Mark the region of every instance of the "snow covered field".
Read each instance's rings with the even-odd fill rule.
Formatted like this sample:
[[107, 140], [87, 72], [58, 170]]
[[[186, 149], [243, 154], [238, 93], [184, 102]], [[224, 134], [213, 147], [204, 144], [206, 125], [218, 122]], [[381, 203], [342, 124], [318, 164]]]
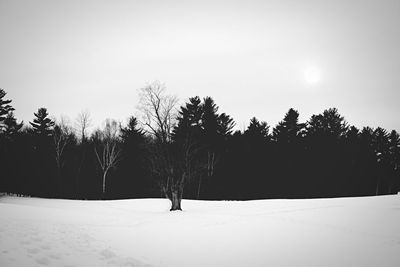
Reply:
[[215, 201], [196, 201], [186, 200], [182, 202], [183, 212], [169, 212], [169, 201], [162, 199], [151, 199], [104, 201], [80, 201], [31, 198], [5, 197], [0, 198], [0, 267], [12, 266], [19, 267], [27, 266], [132, 266], [177, 267], [294, 266], [298, 267], [327, 266], [400, 266], [400, 195], [375, 197], [302, 200]]

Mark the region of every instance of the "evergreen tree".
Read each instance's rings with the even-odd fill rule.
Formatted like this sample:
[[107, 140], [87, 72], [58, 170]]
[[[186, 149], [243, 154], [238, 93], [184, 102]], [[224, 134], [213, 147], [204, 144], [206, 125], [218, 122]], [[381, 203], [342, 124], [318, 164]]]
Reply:
[[388, 132], [384, 129], [380, 127], [376, 128], [373, 134], [373, 143], [372, 143], [374, 151], [376, 156], [377, 162], [388, 162], [389, 156], [389, 136]]
[[360, 156], [358, 160], [360, 161], [360, 175], [363, 179], [360, 185], [361, 189], [361, 195], [372, 195], [376, 194], [376, 179], [377, 163], [376, 156], [373, 143], [374, 143], [374, 129], [370, 127], [363, 127], [359, 136], [360, 144]]
[[145, 148], [147, 140], [143, 130], [138, 127], [138, 122], [135, 117], [131, 116], [126, 127], [121, 127], [120, 131], [121, 145], [121, 158], [118, 169], [114, 169], [115, 175], [119, 179], [111, 179], [109, 183], [109, 196], [111, 197], [116, 196], [126, 198], [137, 197], [135, 198], [151, 197], [151, 180], [146, 172], [146, 150]]
[[390, 177], [389, 188], [388, 192], [389, 194], [396, 193], [400, 191], [400, 137], [398, 133], [394, 130], [392, 130], [389, 136], [389, 163], [391, 167], [392, 171]]
[[176, 142], [181, 142], [186, 139], [190, 138], [194, 141], [199, 142], [200, 137], [202, 113], [202, 109], [200, 97], [196, 96], [197, 97], [190, 98], [188, 103], [184, 106], [182, 106], [177, 118], [178, 123], [177, 124], [173, 131], [173, 140]]
[[258, 140], [268, 140], [269, 138], [269, 125], [265, 122], [261, 122], [256, 119], [258, 118], [253, 117], [250, 121], [250, 123], [247, 129], [245, 130], [244, 135], [248, 137], [249, 139]]
[[373, 151], [373, 145], [374, 133], [374, 129], [370, 127], [364, 127], [361, 132], [359, 136], [362, 144], [364, 148], [370, 150], [368, 151]]
[[207, 155], [207, 176], [209, 177], [213, 176], [215, 166], [218, 160], [218, 155], [223, 151], [224, 142], [231, 133], [234, 126], [234, 122], [229, 116], [224, 113], [218, 115], [218, 107], [210, 96], [203, 99], [202, 109], [201, 126], [203, 141], [204, 146], [206, 147]]
[[177, 119], [177, 124], [173, 132], [173, 138], [175, 150], [178, 155], [178, 162], [184, 163], [182, 168], [186, 174], [189, 187], [186, 190], [188, 197], [193, 197], [193, 193], [198, 199], [200, 196], [204, 172], [208, 178], [214, 175], [214, 168], [223, 149], [224, 144], [227, 140], [227, 137], [231, 135], [232, 129], [234, 125], [233, 119], [225, 113], [218, 114], [218, 108], [214, 101], [211, 97], [204, 98], [202, 103], [198, 95], [190, 99], [180, 110]]
[[[231, 176], [242, 174], [234, 179], [235, 191], [241, 191], [233, 193], [243, 199], [249, 199], [262, 198], [267, 190], [271, 189], [270, 185], [272, 180], [275, 179], [274, 174], [270, 175], [272, 170], [268, 164], [271, 160], [270, 155], [271, 154], [270, 143], [269, 127], [267, 123], [262, 121], [260, 122], [257, 118], [253, 117], [250, 121], [250, 124], [244, 132], [242, 138], [235, 138], [236, 144], [240, 150], [236, 150], [238, 154], [233, 160], [238, 163], [231, 164], [234, 169]], [[246, 182], [243, 184], [243, 177], [246, 177]], [[230, 152], [234, 148], [229, 147], [229, 154]]]
[[201, 108], [201, 126], [204, 142], [210, 149], [215, 150], [221, 140], [232, 134], [232, 130], [235, 124], [232, 118], [228, 115], [224, 113], [218, 114], [218, 107], [210, 96], [203, 99], [203, 103], [200, 108]]
[[276, 141], [280, 143], [292, 143], [296, 141], [300, 136], [305, 124], [299, 124], [298, 121], [299, 114], [297, 110], [290, 108], [288, 112], [285, 115], [284, 119], [280, 122], [278, 124], [273, 130], [273, 137], [274, 141]]
[[313, 115], [307, 123], [307, 135], [312, 136], [319, 138], [328, 138], [338, 140], [345, 135], [348, 129], [348, 126], [343, 116], [341, 116], [336, 108], [331, 108], [326, 110], [321, 114], [317, 115]]
[[144, 137], [144, 132], [140, 129], [138, 129], [138, 122], [136, 117], [131, 116], [128, 121], [128, 125], [125, 127], [121, 127], [120, 132], [120, 136], [123, 142], [126, 143], [139, 143], [143, 141]]
[[361, 195], [360, 184], [361, 180], [360, 169], [361, 150], [360, 141], [360, 133], [359, 129], [352, 125], [347, 132], [344, 138], [342, 146], [343, 146], [343, 151], [342, 155], [343, 161], [343, 166], [340, 167], [343, 169], [343, 179], [346, 179], [348, 186], [342, 189], [346, 195], [351, 195], [356, 196]]
[[183, 106], [180, 109], [177, 120], [178, 122], [173, 132], [173, 138], [177, 162], [181, 162], [180, 167], [187, 177], [186, 196], [190, 198], [199, 198], [201, 189], [203, 172], [204, 172], [204, 164], [202, 160], [206, 147], [202, 143], [201, 128], [202, 108], [200, 99], [198, 96], [190, 98], [188, 102]]
[[207, 97], [203, 99], [202, 110], [201, 125], [204, 139], [204, 143], [212, 150], [215, 148], [217, 141], [218, 118], [218, 108], [211, 97]]
[[13, 112], [9, 112], [5, 118], [5, 119], [3, 122], [5, 127], [3, 128], [5, 129], [4, 132], [6, 136], [12, 136], [18, 132], [19, 132], [23, 125], [23, 122], [19, 123], [17, 123], [17, 121], [15, 117], [14, 116]]
[[232, 118], [228, 115], [224, 113], [223, 113], [218, 116], [217, 132], [219, 136], [226, 140], [226, 137], [230, 136], [232, 134], [232, 130], [235, 124]]
[[389, 140], [389, 136], [388, 132], [384, 129], [378, 126], [373, 133], [372, 147], [375, 155], [376, 162], [377, 162], [376, 187], [375, 194], [378, 195], [382, 193], [387, 193], [383, 190], [388, 186], [388, 178], [389, 173], [388, 171], [390, 167], [389, 164], [389, 147], [390, 145]]
[[343, 116], [341, 116], [336, 108], [331, 108], [326, 110], [321, 114], [313, 115], [306, 125], [306, 143], [307, 159], [306, 163], [310, 165], [310, 171], [307, 177], [309, 179], [308, 183], [314, 191], [309, 193], [322, 197], [343, 196], [347, 194], [343, 191], [346, 181], [343, 177], [345, 162], [343, 143], [348, 127]]
[[397, 171], [400, 167], [400, 137], [398, 133], [394, 130], [392, 130], [389, 136], [389, 152], [390, 162], [393, 168], [393, 169]]
[[34, 113], [34, 114], [36, 118], [31, 122], [30, 123], [33, 128], [34, 132], [40, 135], [44, 136], [48, 136], [52, 134], [52, 128], [55, 124], [51, 119], [46, 116], [48, 116], [47, 109], [45, 108], [39, 108], [37, 113]]
[[32, 157], [33, 173], [36, 177], [38, 183], [37, 187], [38, 191], [34, 193], [42, 196], [55, 197], [60, 191], [58, 185], [59, 179], [55, 179], [55, 177], [59, 177], [57, 174], [57, 166], [54, 159], [55, 152], [54, 148], [53, 131], [53, 127], [55, 124], [52, 120], [48, 118], [48, 114], [46, 108], [39, 108], [37, 113], [34, 113], [35, 117], [33, 121], [29, 123], [33, 128], [28, 130], [31, 132], [31, 137], [30, 141]]
[[359, 138], [360, 132], [358, 128], [354, 126], [351, 126], [347, 132], [346, 135], [346, 140], [351, 143], [356, 143]]
[[6, 121], [9, 114], [9, 113], [13, 111], [15, 109], [9, 104], [13, 101], [11, 100], [4, 100], [3, 98], [5, 97], [6, 93], [3, 89], [0, 88], [0, 133], [1, 133], [7, 129], [7, 125], [6, 127], [5, 122]]
[[[305, 183], [305, 180], [298, 180], [299, 176], [304, 179], [310, 176], [301, 176], [299, 174], [306, 164], [304, 155], [301, 144], [301, 139], [305, 125], [305, 124], [299, 122], [299, 112], [291, 107], [282, 119], [273, 130], [272, 137], [273, 140], [274, 156], [272, 160], [275, 163], [270, 167], [276, 179], [273, 185], [279, 197], [300, 197], [299, 191], [303, 191], [302, 185]], [[293, 187], [288, 187], [287, 184], [293, 185]]]
[[218, 108], [211, 97], [207, 97], [203, 99], [202, 110], [202, 121], [201, 125], [202, 131], [203, 143], [206, 147], [207, 161], [206, 165], [207, 167], [207, 176], [209, 177], [213, 176], [214, 172], [214, 168], [216, 164], [217, 160], [217, 154], [216, 154], [218, 142], [218, 113], [217, 115]]

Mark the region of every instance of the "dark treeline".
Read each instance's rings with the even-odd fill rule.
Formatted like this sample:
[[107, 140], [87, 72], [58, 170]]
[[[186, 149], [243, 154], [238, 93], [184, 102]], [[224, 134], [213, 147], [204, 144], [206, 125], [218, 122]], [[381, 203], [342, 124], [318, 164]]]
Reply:
[[66, 123], [51, 120], [45, 107], [37, 110], [29, 124], [18, 123], [14, 116], [11, 101], [6, 99], [6, 92], [0, 89], [0, 191], [33, 196], [81, 199], [103, 199], [165, 197], [171, 199], [174, 209], [180, 209], [180, 198], [203, 199], [228, 199], [232, 200], [274, 198], [305, 198], [379, 195], [397, 193], [400, 188], [400, 135], [394, 130], [390, 132], [382, 128], [365, 127], [361, 129], [349, 125], [335, 107], [313, 116], [305, 123], [299, 122], [299, 113], [291, 108], [274, 128], [264, 122], [253, 118], [245, 131], [233, 131], [234, 123], [230, 116], [219, 111], [218, 107], [211, 97], [192, 97], [182, 107], [177, 107], [175, 98], [166, 94], [163, 86], [157, 82], [141, 89], [140, 108], [143, 118], [130, 117], [126, 127], [108, 119], [104, 127], [89, 135], [87, 129], [90, 122], [89, 113], [80, 113], [74, 129]]

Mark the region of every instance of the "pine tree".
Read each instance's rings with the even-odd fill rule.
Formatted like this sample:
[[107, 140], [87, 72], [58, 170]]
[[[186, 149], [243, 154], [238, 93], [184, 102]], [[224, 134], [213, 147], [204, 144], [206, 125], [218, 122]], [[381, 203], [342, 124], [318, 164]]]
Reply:
[[364, 127], [361, 132], [360, 135], [360, 139], [362, 144], [365, 149], [372, 150], [372, 146], [374, 133], [374, 129], [370, 127]]
[[13, 101], [11, 100], [3, 100], [4, 96], [5, 98], [6, 92], [2, 89], [0, 87], [0, 133], [6, 130], [7, 129], [7, 125], [6, 127], [5, 122], [7, 118], [9, 113], [13, 111], [15, 109], [9, 104]]
[[222, 141], [232, 134], [232, 130], [235, 124], [232, 118], [228, 115], [224, 113], [218, 114], [218, 107], [210, 96], [203, 99], [203, 103], [201, 106], [202, 111], [201, 122], [201, 127], [203, 138], [203, 142], [212, 150], [216, 150]]
[[120, 130], [120, 136], [123, 142], [126, 143], [139, 143], [143, 141], [144, 137], [144, 132], [140, 129], [138, 129], [138, 122], [136, 117], [131, 116], [128, 121], [128, 125], [126, 127], [122, 127]]
[[346, 180], [342, 179], [344, 171], [343, 166], [345, 161], [343, 145], [348, 128], [347, 124], [343, 116], [341, 116], [336, 108], [331, 108], [326, 110], [321, 114], [313, 115], [306, 125], [305, 148], [309, 158], [304, 162], [313, 165], [309, 175], [310, 179], [309, 183], [316, 191], [314, 194], [321, 196], [328, 197], [344, 195], [343, 186]]
[[217, 131], [218, 135], [224, 139], [232, 134], [232, 130], [235, 124], [232, 118], [228, 115], [224, 113], [223, 113], [218, 116], [218, 118]]
[[400, 137], [398, 133], [394, 130], [392, 130], [389, 136], [389, 157], [390, 165], [393, 171], [392, 174], [391, 180], [389, 186], [389, 193], [395, 193], [399, 191], [400, 189]]
[[53, 135], [53, 127], [55, 124], [52, 120], [48, 118], [48, 114], [46, 108], [39, 108], [35, 115], [34, 121], [29, 123], [32, 127], [29, 131], [31, 134], [32, 155], [33, 155], [32, 161], [33, 171], [40, 183], [45, 186], [37, 187], [41, 195], [51, 196], [55, 197], [58, 191], [58, 183], [59, 179], [54, 179], [57, 174], [57, 170], [54, 158], [55, 153]]
[[389, 136], [388, 132], [384, 129], [380, 127], [376, 128], [373, 134], [374, 139], [373, 140], [373, 148], [378, 162], [386, 162], [388, 161], [389, 149]]
[[307, 135], [322, 138], [328, 138], [338, 140], [345, 135], [348, 129], [348, 126], [343, 116], [341, 116], [336, 108], [331, 108], [326, 110], [321, 114], [317, 115], [313, 115], [307, 123]]
[[186, 174], [187, 178], [186, 179], [189, 189], [185, 192], [189, 192], [189, 196], [194, 198], [195, 197], [199, 198], [201, 187], [203, 171], [204, 171], [204, 164], [201, 162], [205, 147], [201, 142], [201, 129], [202, 107], [200, 98], [197, 96], [189, 99], [186, 104], [180, 108], [179, 114], [177, 118], [178, 123], [177, 124], [173, 131], [173, 140], [175, 149], [176, 159], [179, 164], [181, 171]]
[[257, 139], [254, 141], [261, 140], [265, 140], [269, 139], [269, 127], [267, 123], [258, 121], [254, 116], [250, 121], [250, 123], [247, 129], [245, 130], [244, 135], [250, 138], [251, 139]]
[[389, 154], [391, 165], [393, 166], [394, 170], [398, 170], [400, 167], [400, 137], [398, 133], [394, 130], [392, 130], [389, 136]]
[[346, 140], [353, 144], [357, 142], [358, 138], [359, 138], [360, 132], [358, 128], [354, 126], [351, 126], [347, 132], [346, 135]]
[[198, 142], [200, 137], [200, 129], [202, 114], [202, 109], [200, 97], [196, 96], [197, 97], [190, 98], [188, 103], [184, 106], [182, 106], [177, 119], [178, 122], [176, 126], [173, 131], [173, 140], [176, 142], [180, 142], [182, 143], [184, 139], [190, 138], [194, 141]]
[[231, 178], [225, 182], [232, 183], [234, 187], [236, 187], [234, 194], [236, 194], [242, 199], [247, 199], [262, 198], [264, 193], [265, 193], [268, 182], [277, 177], [273, 174], [267, 178], [267, 173], [271, 175], [272, 169], [266, 163], [270, 163], [270, 155], [272, 154], [269, 131], [269, 125], [263, 121], [260, 122], [257, 118], [253, 117], [250, 121], [249, 125], [242, 135], [236, 134], [236, 137], [232, 139], [236, 143], [234, 148], [231, 145], [230, 149], [234, 149], [235, 157], [231, 158], [232, 163], [230, 163], [234, 169], [233, 174], [237, 175], [236, 179]]
[[203, 143], [205, 145], [207, 153], [207, 176], [209, 177], [213, 176], [214, 172], [214, 168], [217, 162], [218, 154], [222, 149], [222, 147], [228, 136], [230, 136], [234, 126], [234, 122], [229, 116], [224, 113], [218, 115], [218, 107], [210, 96], [203, 99], [202, 109], [201, 126], [202, 131]]
[[202, 119], [201, 117], [202, 122], [201, 123], [203, 135], [205, 140], [204, 141], [210, 148], [214, 148], [216, 144], [218, 123], [218, 108], [211, 97], [207, 97], [203, 99], [202, 110]]
[[214, 101], [211, 97], [205, 97], [202, 103], [199, 97], [197, 96], [190, 99], [180, 110], [177, 119], [178, 123], [174, 129], [173, 134], [173, 139], [175, 148], [180, 156], [178, 161], [183, 163], [183, 170], [188, 177], [188, 182], [193, 185], [193, 182], [197, 181], [197, 199], [200, 195], [201, 187], [203, 177], [203, 173], [207, 173], [207, 177], [213, 176], [215, 166], [224, 143], [231, 134], [234, 123], [232, 118], [224, 113], [218, 115], [218, 108]]
[[138, 122], [136, 117], [131, 116], [128, 121], [128, 124], [120, 129], [121, 147], [121, 159], [118, 165], [118, 169], [115, 169], [115, 176], [120, 178], [118, 179], [112, 180], [112, 185], [113, 191], [120, 196], [126, 198], [149, 197], [147, 190], [150, 191], [151, 186], [149, 177], [147, 177], [146, 168], [146, 145], [147, 140], [143, 130], [138, 126]]
[[382, 192], [382, 187], [384, 186], [385, 182], [388, 178], [385, 173], [388, 168], [389, 160], [389, 137], [388, 132], [384, 129], [378, 126], [373, 133], [372, 145], [375, 155], [378, 166], [378, 174], [376, 178], [377, 179], [376, 184], [376, 190], [375, 194], [378, 195]]
[[4, 121], [3, 121], [5, 128], [4, 132], [6, 136], [11, 136], [19, 132], [23, 125], [23, 122], [19, 123], [17, 123], [17, 121], [15, 117], [14, 116], [13, 112], [9, 112], [6, 117]]
[[290, 108], [288, 112], [285, 115], [284, 119], [280, 122], [278, 124], [273, 130], [273, 140], [278, 142], [281, 143], [292, 143], [296, 141], [300, 136], [305, 124], [299, 124], [298, 121], [299, 114], [298, 111], [297, 111], [292, 108]]
[[55, 124], [51, 119], [46, 116], [48, 116], [47, 109], [45, 108], [39, 108], [37, 113], [34, 113], [34, 114], [36, 118], [31, 122], [30, 123], [33, 128], [34, 132], [42, 136], [50, 136], [52, 133], [52, 128]]

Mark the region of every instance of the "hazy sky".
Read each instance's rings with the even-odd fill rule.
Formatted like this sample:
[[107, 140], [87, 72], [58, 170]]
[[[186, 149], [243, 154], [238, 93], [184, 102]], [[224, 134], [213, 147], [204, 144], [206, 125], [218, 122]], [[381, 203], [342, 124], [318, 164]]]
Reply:
[[89, 110], [96, 126], [100, 126], [104, 119], [113, 118], [125, 122], [128, 116], [135, 114], [138, 101], [138, 89], [155, 80], [165, 83], [169, 92], [178, 96], [182, 102], [195, 95], [213, 97], [220, 109], [233, 117], [239, 130], [246, 126], [253, 115], [273, 126], [281, 119], [290, 107], [298, 109], [302, 122], [330, 107], [337, 107], [350, 124], [400, 130], [400, 1], [266, 1], [217, 1], [213, 0], [191, 1], [84, 1], [0, 0], [0, 87], [8, 92], [7, 97], [13, 100], [17, 118], [29, 122], [39, 107], [46, 107], [51, 115], [58, 117], [62, 114], [69, 116], [72, 121], [81, 110]]

